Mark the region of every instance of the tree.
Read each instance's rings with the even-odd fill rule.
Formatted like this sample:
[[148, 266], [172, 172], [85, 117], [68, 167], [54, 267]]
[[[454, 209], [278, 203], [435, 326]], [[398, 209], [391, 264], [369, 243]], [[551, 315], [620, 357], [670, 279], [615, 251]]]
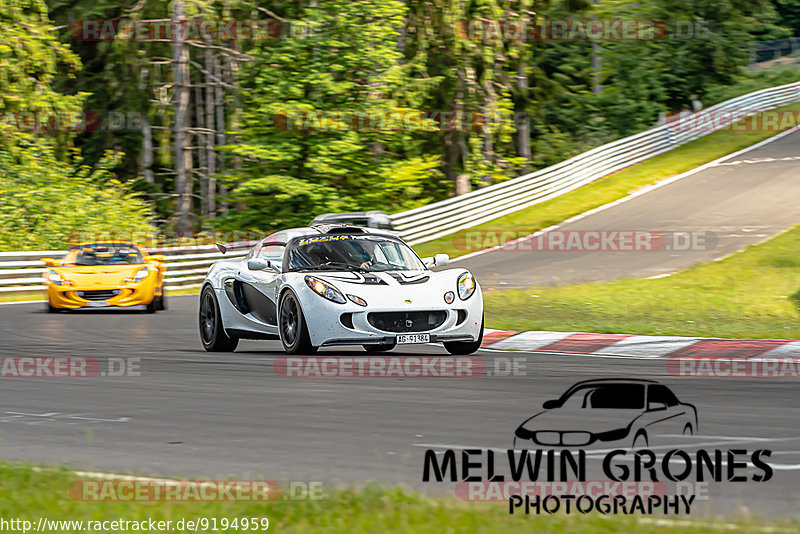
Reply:
[[148, 207], [113, 179], [107, 169], [114, 163], [114, 154], [107, 154], [98, 170], [84, 165], [78, 151], [70, 147], [74, 133], [82, 128], [84, 94], [64, 95], [55, 89], [58, 77], [74, 77], [80, 68], [77, 56], [57, 40], [43, 2], [35, 0], [0, 0], [0, 18], [8, 30], [0, 36], [0, 110], [4, 114], [0, 126], [0, 165], [4, 171], [0, 175], [0, 247], [21, 249], [63, 247], [69, 235], [79, 231], [115, 230], [150, 230]]
[[[414, 138], [419, 132], [408, 129], [409, 121], [420, 113], [411, 106], [416, 103], [418, 92], [401, 64], [397, 44], [405, 10], [400, 1], [329, 0], [319, 5], [288, 2], [272, 6], [272, 12], [284, 26], [302, 21], [303, 38], [266, 40], [250, 52], [256, 59], [242, 68], [243, 96], [241, 142], [229, 148], [229, 152], [242, 158], [242, 170], [228, 173], [227, 180], [231, 186], [230, 199], [243, 208], [223, 219], [220, 224], [251, 228], [276, 227], [307, 223], [316, 212], [365, 208], [391, 211], [417, 206], [427, 201], [436, 173], [436, 159], [424, 155]], [[427, 121], [418, 120], [415, 127], [426, 128]]]

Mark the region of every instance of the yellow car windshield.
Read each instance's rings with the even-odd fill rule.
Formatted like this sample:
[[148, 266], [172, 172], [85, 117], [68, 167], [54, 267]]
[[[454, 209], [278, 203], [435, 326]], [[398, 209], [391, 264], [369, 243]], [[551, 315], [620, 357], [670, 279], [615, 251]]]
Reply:
[[144, 259], [142, 254], [136, 247], [126, 244], [117, 244], [110, 243], [106, 244], [92, 244], [76, 246], [70, 249], [62, 262], [62, 265], [87, 266], [92, 266], [101, 265], [105, 266], [116, 265], [127, 265], [144, 264]]

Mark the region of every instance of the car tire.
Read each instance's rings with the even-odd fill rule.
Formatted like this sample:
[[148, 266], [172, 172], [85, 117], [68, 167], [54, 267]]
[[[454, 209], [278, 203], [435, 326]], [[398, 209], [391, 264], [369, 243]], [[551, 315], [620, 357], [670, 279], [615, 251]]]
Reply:
[[53, 307], [49, 301], [48, 301], [45, 308], [48, 313], [59, 313], [61, 310], [59, 308]]
[[145, 312], [149, 314], [155, 313], [155, 312], [158, 308], [158, 296], [154, 296], [150, 303], [149, 302], [146, 306]]
[[164, 311], [167, 309], [166, 304], [166, 297], [164, 288], [162, 286], [161, 293], [161, 294], [156, 297], [157, 299], [157, 303], [156, 310], [159, 311]]
[[468, 355], [474, 353], [481, 347], [484, 331], [484, 319], [482, 319], [478, 340], [469, 342], [464, 341], [448, 342], [443, 343], [444, 347], [450, 354], [457, 355]]
[[281, 296], [278, 312], [278, 317], [279, 335], [286, 354], [312, 354], [317, 351], [317, 347], [314, 347], [311, 343], [307, 324], [298, 299], [292, 291], [287, 291]]
[[637, 432], [633, 440], [633, 450], [645, 448], [649, 447], [648, 438], [646, 432], [642, 430]]
[[394, 343], [380, 344], [366, 344], [362, 346], [366, 352], [371, 353], [387, 352], [395, 348], [397, 344], [395, 341]]
[[205, 350], [209, 352], [233, 352], [237, 347], [239, 340], [237, 337], [230, 337], [225, 333], [221, 318], [218, 301], [212, 287], [207, 285], [203, 289], [201, 293], [199, 312], [199, 322], [200, 338]]

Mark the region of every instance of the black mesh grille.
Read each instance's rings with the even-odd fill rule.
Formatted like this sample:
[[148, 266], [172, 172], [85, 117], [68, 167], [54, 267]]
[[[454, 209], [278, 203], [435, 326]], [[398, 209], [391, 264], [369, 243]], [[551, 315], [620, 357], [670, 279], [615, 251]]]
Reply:
[[374, 312], [368, 314], [368, 320], [371, 325], [380, 330], [391, 332], [416, 332], [432, 330], [442, 325], [446, 319], [447, 313], [444, 311], [419, 311], [417, 312]]
[[105, 300], [110, 299], [114, 297], [119, 294], [118, 288], [113, 290], [101, 290], [79, 291], [78, 294], [81, 297], [87, 300]]

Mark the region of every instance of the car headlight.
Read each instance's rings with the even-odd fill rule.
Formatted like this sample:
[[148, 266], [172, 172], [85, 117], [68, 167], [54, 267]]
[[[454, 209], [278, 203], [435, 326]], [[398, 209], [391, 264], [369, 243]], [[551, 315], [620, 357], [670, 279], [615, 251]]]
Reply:
[[349, 294], [348, 293], [347, 298], [354, 303], [360, 306], [365, 307], [367, 306], [367, 302], [362, 298], [355, 295]]
[[316, 293], [326, 299], [341, 304], [345, 304], [346, 300], [343, 294], [334, 286], [318, 278], [311, 276], [306, 276], [305, 279], [306, 284]]
[[457, 283], [457, 289], [460, 300], [466, 300], [471, 297], [475, 290], [476, 286], [474, 278], [468, 271], [459, 276]]
[[47, 270], [46, 277], [49, 282], [57, 285], [61, 285], [65, 282], [62, 276], [59, 272], [52, 270]]
[[143, 280], [147, 277], [149, 272], [149, 267], [145, 267], [136, 272], [134, 276], [132, 281], [135, 283], [141, 282]]

